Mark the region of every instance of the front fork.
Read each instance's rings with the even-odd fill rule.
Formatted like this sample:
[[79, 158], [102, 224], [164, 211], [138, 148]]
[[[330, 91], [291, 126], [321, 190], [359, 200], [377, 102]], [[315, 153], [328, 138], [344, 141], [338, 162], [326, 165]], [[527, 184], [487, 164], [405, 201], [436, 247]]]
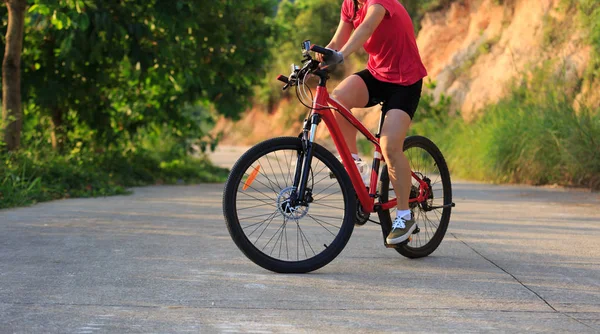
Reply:
[[321, 116], [318, 114], [313, 114], [310, 119], [305, 120], [302, 134], [301, 135], [303, 154], [298, 154], [293, 186], [295, 190], [292, 194], [290, 200], [292, 206], [295, 206], [310, 203], [312, 200], [311, 189], [307, 188], [308, 178], [311, 172], [311, 168], [313, 149], [313, 144], [316, 133], [316, 129], [321, 120]]

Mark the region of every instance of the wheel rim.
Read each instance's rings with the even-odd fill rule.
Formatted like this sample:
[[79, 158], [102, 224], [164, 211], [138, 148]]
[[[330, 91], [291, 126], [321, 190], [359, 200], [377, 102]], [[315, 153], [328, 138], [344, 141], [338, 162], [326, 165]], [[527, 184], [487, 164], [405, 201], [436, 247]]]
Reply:
[[297, 149], [280, 149], [266, 153], [250, 164], [239, 182], [236, 191], [235, 211], [242, 231], [247, 239], [257, 250], [270, 257], [281, 261], [292, 262], [304, 261], [318, 256], [332, 244], [340, 232], [344, 219], [344, 194], [337, 179], [330, 176], [332, 171], [316, 153], [313, 157], [307, 186], [311, 191], [312, 201], [292, 206], [289, 200], [294, 189], [293, 184], [298, 155]]
[[[444, 186], [442, 177], [438, 166], [434, 159], [424, 148], [417, 146], [413, 146], [404, 151], [412, 170], [419, 178], [423, 179], [427, 178], [430, 180], [431, 192], [426, 201], [426, 206], [433, 207], [442, 207], [446, 202], [444, 196]], [[441, 208], [427, 211], [423, 209], [424, 207], [423, 203], [410, 203], [409, 207], [413, 213], [415, 221], [419, 228], [419, 233], [413, 234], [410, 241], [405, 247], [415, 250], [419, 250], [425, 248], [438, 232], [440, 223], [444, 209]], [[414, 198], [418, 196], [420, 184], [415, 178], [411, 178], [412, 182], [410, 199]], [[390, 181], [388, 198], [396, 198], [393, 187]], [[392, 220], [396, 215], [396, 207], [390, 210]]]

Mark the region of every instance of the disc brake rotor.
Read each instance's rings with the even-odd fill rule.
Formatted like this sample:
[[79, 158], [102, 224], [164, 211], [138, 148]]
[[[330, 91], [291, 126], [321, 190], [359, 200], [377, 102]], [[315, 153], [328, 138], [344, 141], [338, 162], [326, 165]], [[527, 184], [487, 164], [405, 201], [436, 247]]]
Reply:
[[298, 220], [306, 216], [309, 210], [309, 206], [300, 205], [292, 206], [290, 203], [290, 198], [295, 187], [291, 186], [284, 189], [280, 192], [277, 198], [277, 207], [281, 214], [285, 217], [289, 219]]

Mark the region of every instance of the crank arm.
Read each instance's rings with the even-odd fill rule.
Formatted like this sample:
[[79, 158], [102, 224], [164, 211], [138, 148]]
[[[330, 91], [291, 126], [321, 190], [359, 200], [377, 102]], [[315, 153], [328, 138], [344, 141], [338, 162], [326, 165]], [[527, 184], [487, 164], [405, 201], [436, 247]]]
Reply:
[[456, 203], [450, 203], [452, 204], [442, 205], [444, 206], [428, 207], [426, 211], [430, 211], [434, 210], [448, 208], [457, 206], [454, 204]]

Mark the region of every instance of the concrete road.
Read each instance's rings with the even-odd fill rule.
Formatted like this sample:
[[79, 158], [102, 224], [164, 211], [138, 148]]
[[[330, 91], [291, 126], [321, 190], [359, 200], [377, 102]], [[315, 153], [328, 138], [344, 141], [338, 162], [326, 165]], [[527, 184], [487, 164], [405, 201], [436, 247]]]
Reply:
[[[268, 272], [249, 261], [236, 247], [228, 235], [221, 212], [222, 185], [172, 186], [140, 188], [131, 196], [90, 199], [74, 199], [41, 204], [32, 207], [0, 211], [0, 333], [215, 333], [468, 332], [551, 332], [600, 333], [600, 195], [584, 191], [516, 186], [495, 186], [465, 182], [454, 182], [454, 196], [457, 203], [448, 233], [439, 249], [430, 258], [409, 260], [382, 246], [379, 226], [367, 225], [356, 229], [347, 247], [335, 261], [320, 270], [307, 275], [284, 275]], [[239, 149], [224, 147], [212, 157], [220, 164], [228, 166], [239, 156]]]

